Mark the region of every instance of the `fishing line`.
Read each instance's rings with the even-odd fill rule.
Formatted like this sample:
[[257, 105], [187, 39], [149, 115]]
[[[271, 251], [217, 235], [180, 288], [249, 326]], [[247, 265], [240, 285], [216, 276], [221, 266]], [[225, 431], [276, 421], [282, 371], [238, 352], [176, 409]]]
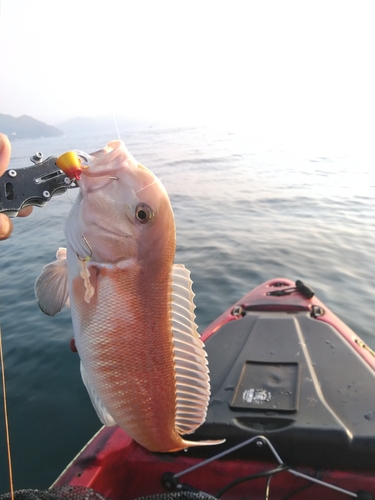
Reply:
[[121, 139], [118, 126], [117, 120], [115, 114], [112, 109], [111, 113], [114, 121], [114, 122], [118, 137], [119, 140], [121, 140]]
[[155, 176], [155, 180], [151, 183], [142, 188], [138, 189], [140, 190], [135, 191], [135, 194], [137, 194], [141, 191], [159, 182], [161, 182], [162, 179], [160, 179]]
[[10, 495], [12, 500], [14, 500], [13, 475], [12, 470], [12, 465], [10, 445], [10, 440], [8, 420], [6, 390], [5, 373], [4, 364], [2, 336], [2, 330], [0, 325], [0, 359], [2, 375], [3, 402], [4, 408], [5, 429], [7, 449], [8, 461], [9, 474], [10, 488]]

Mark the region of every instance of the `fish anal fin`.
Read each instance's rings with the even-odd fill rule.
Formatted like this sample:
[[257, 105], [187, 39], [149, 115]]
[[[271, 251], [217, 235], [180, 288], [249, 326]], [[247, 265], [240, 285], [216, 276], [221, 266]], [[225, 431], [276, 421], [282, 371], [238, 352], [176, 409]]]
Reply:
[[64, 306], [69, 306], [68, 283], [68, 276], [67, 263], [64, 252], [65, 249], [59, 249], [57, 256], [57, 260], [45, 266], [36, 281], [35, 286], [35, 294], [40, 308], [46, 315], [53, 316], [62, 310]]
[[192, 284], [190, 273], [183, 265], [175, 264], [172, 269], [172, 326], [176, 380], [176, 408], [175, 429], [180, 434], [188, 434], [193, 432], [205, 421], [210, 392], [208, 369], [206, 355], [203, 344], [199, 337], [195, 320]]

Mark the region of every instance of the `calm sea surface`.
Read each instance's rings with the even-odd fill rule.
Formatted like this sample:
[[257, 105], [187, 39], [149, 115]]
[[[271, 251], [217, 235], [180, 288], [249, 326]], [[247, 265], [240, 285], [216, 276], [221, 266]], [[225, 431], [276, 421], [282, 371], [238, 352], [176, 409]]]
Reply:
[[[319, 298], [375, 349], [375, 259], [374, 244], [375, 214], [374, 155], [352, 144], [318, 144], [314, 141], [250, 134], [245, 132], [202, 128], [141, 128], [121, 133], [121, 137], [135, 157], [161, 178], [169, 193], [176, 217], [178, 243], [176, 261], [184, 264], [191, 270], [196, 296], [197, 322], [201, 330], [250, 289], [270, 278], [281, 277], [304, 280], [314, 288]], [[29, 218], [15, 220], [15, 230], [10, 240], [0, 243], [0, 320], [2, 325], [15, 488], [47, 488], [61, 471], [100, 426], [80, 377], [78, 356], [69, 350], [69, 342], [73, 333], [68, 309], [53, 318], [41, 314], [34, 297], [34, 283], [43, 265], [53, 260], [57, 248], [64, 245], [64, 223], [75, 195], [74, 190], [55, 198], [43, 209], [36, 208]], [[29, 158], [38, 150], [46, 156], [58, 155], [70, 149], [78, 149], [88, 152], [97, 150], [118, 134], [101, 134], [88, 136], [13, 142], [12, 168], [30, 165]], [[9, 491], [3, 413], [0, 417], [0, 492]]]

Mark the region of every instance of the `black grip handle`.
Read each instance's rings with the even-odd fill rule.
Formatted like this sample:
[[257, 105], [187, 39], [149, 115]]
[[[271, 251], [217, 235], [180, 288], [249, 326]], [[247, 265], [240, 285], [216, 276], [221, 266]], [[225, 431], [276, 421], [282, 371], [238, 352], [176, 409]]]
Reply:
[[0, 179], [0, 212], [6, 213], [10, 217], [15, 217], [22, 208], [29, 206], [43, 206], [53, 195], [65, 192], [72, 182], [56, 165], [56, 157], [51, 156], [42, 162], [35, 165], [17, 169], [10, 169], [6, 171]]

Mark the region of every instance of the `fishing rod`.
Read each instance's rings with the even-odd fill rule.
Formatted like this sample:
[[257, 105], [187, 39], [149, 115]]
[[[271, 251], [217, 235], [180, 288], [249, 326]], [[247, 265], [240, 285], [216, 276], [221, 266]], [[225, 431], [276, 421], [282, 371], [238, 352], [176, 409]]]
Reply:
[[14, 496], [13, 475], [11, 454], [9, 426], [8, 417], [7, 405], [6, 388], [5, 374], [4, 361], [3, 350], [2, 333], [1, 324], [0, 326], [0, 359], [2, 378], [3, 401], [5, 428], [6, 441], [7, 449], [8, 467], [9, 473], [10, 491], [11, 499], [14, 500]]

